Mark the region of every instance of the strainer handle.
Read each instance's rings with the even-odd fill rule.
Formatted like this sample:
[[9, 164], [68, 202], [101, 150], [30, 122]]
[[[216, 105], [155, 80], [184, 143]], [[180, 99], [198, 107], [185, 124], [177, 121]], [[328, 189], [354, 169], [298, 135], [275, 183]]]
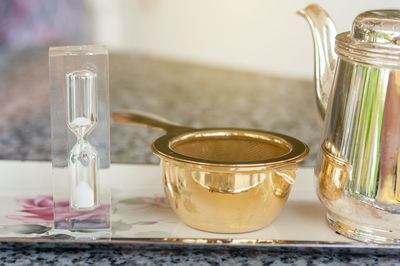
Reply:
[[173, 122], [167, 120], [159, 116], [145, 112], [129, 110], [118, 110], [111, 113], [115, 121], [121, 123], [125, 123], [139, 125], [143, 125], [152, 128], [159, 129], [163, 130], [167, 132], [171, 132], [184, 129], [189, 129], [188, 127], [184, 127], [177, 124]]

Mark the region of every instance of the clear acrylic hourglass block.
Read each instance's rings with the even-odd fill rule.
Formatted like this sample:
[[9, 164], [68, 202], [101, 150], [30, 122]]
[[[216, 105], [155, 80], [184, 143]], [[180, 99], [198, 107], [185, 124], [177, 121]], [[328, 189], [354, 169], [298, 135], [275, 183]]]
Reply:
[[54, 229], [60, 229], [69, 230], [71, 235], [87, 232], [96, 233], [92, 236], [106, 237], [110, 234], [111, 222], [110, 216], [111, 206], [111, 196], [106, 176], [110, 163], [110, 137], [108, 67], [108, 52], [104, 46], [67, 46], [65, 47], [50, 47], [49, 54], [51, 112], [53, 189], [54, 209]]

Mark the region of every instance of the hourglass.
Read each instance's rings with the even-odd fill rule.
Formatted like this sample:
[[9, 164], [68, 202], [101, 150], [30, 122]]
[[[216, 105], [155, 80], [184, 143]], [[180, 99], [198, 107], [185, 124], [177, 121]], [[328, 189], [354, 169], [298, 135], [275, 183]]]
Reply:
[[76, 137], [76, 143], [69, 152], [68, 161], [68, 165], [70, 176], [70, 207], [77, 210], [89, 210], [98, 206], [98, 179], [99, 157], [95, 148], [88, 142], [87, 137], [95, 127], [97, 122], [97, 106], [96, 83], [96, 74], [88, 70], [78, 70], [66, 74], [67, 110], [67, 124], [69, 129], [73, 132]]
[[109, 104], [109, 81], [108, 52], [106, 47], [99, 45], [85, 45], [81, 46], [71, 46], [49, 47], [49, 74], [50, 88], [52, 171], [54, 226], [53, 234], [67, 234], [74, 237], [93, 238], [111, 238], [111, 208], [110, 173], [110, 127]]

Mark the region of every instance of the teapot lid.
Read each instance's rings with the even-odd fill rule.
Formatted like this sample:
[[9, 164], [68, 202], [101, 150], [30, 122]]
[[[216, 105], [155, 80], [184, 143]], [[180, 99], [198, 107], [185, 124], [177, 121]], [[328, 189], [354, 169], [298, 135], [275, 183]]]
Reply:
[[360, 61], [360, 63], [365, 63], [375, 65], [385, 65], [389, 67], [400, 67], [400, 10], [388, 10], [374, 10], [363, 12], [356, 17], [353, 22], [352, 31], [339, 34], [336, 38], [336, 52], [340, 55], [350, 57], [355, 61]]
[[400, 10], [373, 10], [371, 11], [363, 12], [354, 19], [352, 30], [351, 37], [361, 41], [372, 43], [386, 44], [393, 45], [400, 45]]

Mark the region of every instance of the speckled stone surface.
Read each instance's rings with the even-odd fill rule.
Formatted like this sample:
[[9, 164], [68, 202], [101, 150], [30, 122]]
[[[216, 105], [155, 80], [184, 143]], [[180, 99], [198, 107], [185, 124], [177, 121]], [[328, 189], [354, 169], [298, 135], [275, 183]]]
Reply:
[[[260, 129], [278, 132], [296, 137], [310, 145], [311, 155], [303, 164], [311, 166], [316, 154], [320, 129], [318, 124], [319, 120], [314, 100], [313, 87], [311, 82], [227, 70], [121, 54], [110, 54], [110, 95], [111, 109], [126, 108], [155, 113], [180, 124], [195, 127], [236, 127]], [[50, 129], [48, 67], [47, 50], [29, 50], [3, 59], [0, 65], [0, 108], [2, 115], [0, 122], [0, 159], [33, 160], [50, 160]], [[128, 163], [158, 163], [158, 158], [151, 153], [150, 144], [163, 132], [136, 126], [130, 126], [112, 123], [111, 134], [111, 158], [113, 162]]]
[[[128, 108], [155, 113], [187, 126], [200, 127], [236, 127], [253, 128], [274, 131], [297, 137], [310, 145], [310, 156], [302, 165], [313, 166], [318, 147], [320, 123], [315, 105], [312, 82], [228, 70], [117, 53], [111, 53], [110, 60], [111, 109]], [[2, 242], [0, 246], [0, 264], [35, 265], [51, 264], [62, 265], [125, 265], [140, 264], [217, 265], [248, 264], [252, 265], [287, 264], [330, 264], [335, 265], [384, 264], [391, 265], [399, 262], [398, 250], [368, 249], [347, 250], [327, 248], [234, 248], [137, 245], [88, 244], [39, 244]], [[50, 160], [50, 127], [47, 49], [38, 49], [15, 53], [0, 50], [0, 111], [2, 115], [0, 122], [0, 159], [31, 160]], [[158, 163], [158, 158], [151, 153], [150, 145], [162, 132], [135, 126], [129, 126], [112, 123], [111, 134], [111, 158], [113, 162], [126, 163]]]
[[380, 250], [369, 250], [367, 255], [364, 250], [354, 249], [335, 249], [299, 248], [295, 249], [285, 248], [248, 248], [226, 247], [219, 248], [201, 247], [188, 247], [141, 245], [134, 246], [127, 244], [122, 245], [100, 244], [62, 244], [35, 244], [13, 243], [0, 243], [0, 260], [3, 264], [34, 265], [42, 265], [46, 263], [54, 265], [177, 265], [322, 265], [372, 265], [376, 264], [383, 265], [395, 265], [399, 255], [398, 249]]

